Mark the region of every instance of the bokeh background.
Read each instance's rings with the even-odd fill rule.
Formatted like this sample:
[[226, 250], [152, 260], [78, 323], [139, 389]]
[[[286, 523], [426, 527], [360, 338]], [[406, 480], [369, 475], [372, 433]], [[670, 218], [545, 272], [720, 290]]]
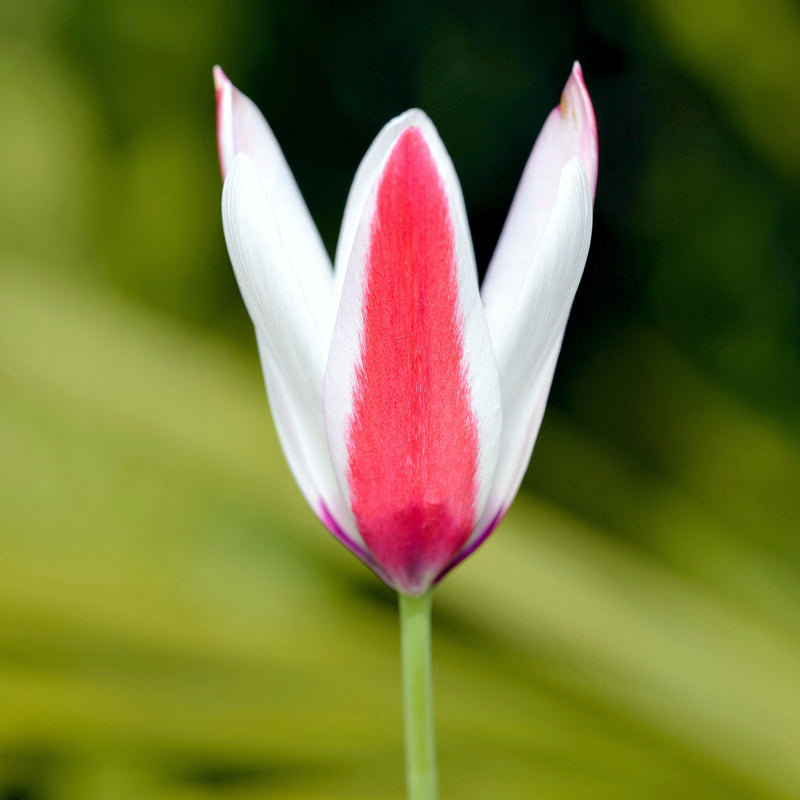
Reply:
[[529, 149], [578, 57], [596, 107], [601, 152], [594, 238], [537, 449], [520, 498], [497, 534], [439, 588], [435, 604], [435, 678], [443, 798], [782, 800], [800, 797], [800, 331], [800, 10], [791, 0], [608, 0], [374, 3], [247, 0], [1, 0], [0, 5], [0, 659], [0, 800], [206, 800], [402, 798], [403, 782], [396, 609], [393, 595], [330, 538], [305, 507], [279, 452], [262, 387], [253, 338], [225, 253], [220, 221], [211, 66], [216, 62], [265, 109], [331, 252], [352, 174], [373, 136], [390, 117], [415, 104], [424, 108], [438, 127], [462, 179], [479, 265], [487, 264]]

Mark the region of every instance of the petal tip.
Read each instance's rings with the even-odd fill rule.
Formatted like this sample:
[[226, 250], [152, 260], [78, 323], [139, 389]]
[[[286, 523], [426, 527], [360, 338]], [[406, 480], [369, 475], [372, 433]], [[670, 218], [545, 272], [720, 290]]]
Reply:
[[433, 124], [427, 114], [419, 108], [411, 108], [394, 118], [389, 124], [398, 131], [398, 136], [406, 129], [414, 127], [424, 130], [427, 128], [432, 128]]
[[595, 120], [592, 106], [579, 62], [576, 61], [562, 92], [560, 106], [562, 114], [573, 121], [577, 125], [587, 121], [594, 128]]
[[598, 148], [597, 126], [593, 106], [585, 82], [580, 63], [576, 60], [563, 90], [559, 107], [562, 118], [573, 125], [577, 130], [581, 131], [584, 138], [584, 146], [582, 156], [586, 161], [584, 166], [589, 176], [592, 188], [592, 195], [596, 192], [597, 174]]
[[215, 90], [218, 92], [231, 83], [222, 69], [219, 65], [214, 65], [212, 72]]
[[231, 166], [232, 159], [235, 154], [234, 145], [234, 137], [232, 115], [232, 89], [233, 85], [219, 65], [215, 65], [212, 70], [215, 91], [216, 107], [217, 147], [221, 177], [224, 181]]

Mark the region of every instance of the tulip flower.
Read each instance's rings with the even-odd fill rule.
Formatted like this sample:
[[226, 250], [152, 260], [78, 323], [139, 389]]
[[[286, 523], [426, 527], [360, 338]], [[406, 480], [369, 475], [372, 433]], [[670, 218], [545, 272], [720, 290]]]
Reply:
[[219, 159], [224, 180], [222, 209], [225, 237], [239, 287], [253, 323], [275, 425], [290, 468], [313, 511], [336, 537], [401, 596], [410, 797], [435, 797], [435, 776], [430, 692], [429, 589], [487, 538], [511, 505], [525, 472], [542, 419], [567, 319], [588, 253], [597, 170], [597, 141], [594, 114], [578, 63], [535, 143], [481, 289], [462, 195], [454, 167], [430, 119], [420, 110], [410, 110], [385, 125], [361, 161], [348, 197], [333, 266], [272, 131], [254, 104], [215, 67]]
[[253, 323], [274, 420], [288, 463], [308, 503], [331, 532], [389, 585], [406, 594], [421, 595], [483, 542], [509, 508], [524, 475], [541, 422], [566, 322], [588, 252], [597, 169], [597, 143], [594, 113], [577, 62], [557, 106], [550, 114], [532, 152], [481, 290], [462, 195], [454, 167], [430, 119], [420, 110], [410, 110], [388, 123], [373, 142], [357, 171], [347, 202], [333, 267], [273, 133], [256, 106], [215, 67], [218, 145], [222, 175], [224, 232], [238, 284]]

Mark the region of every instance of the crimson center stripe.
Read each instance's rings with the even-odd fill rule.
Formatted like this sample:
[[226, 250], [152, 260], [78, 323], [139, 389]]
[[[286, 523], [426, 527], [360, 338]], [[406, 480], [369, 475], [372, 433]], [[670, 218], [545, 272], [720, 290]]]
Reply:
[[477, 492], [478, 431], [465, 370], [454, 234], [446, 193], [431, 153], [419, 129], [411, 127], [400, 136], [388, 158], [378, 188], [363, 281], [363, 327], [352, 414], [348, 426], [348, 477], [353, 511], [364, 542], [398, 588], [414, 594], [446, 566], [466, 542], [474, 523]]

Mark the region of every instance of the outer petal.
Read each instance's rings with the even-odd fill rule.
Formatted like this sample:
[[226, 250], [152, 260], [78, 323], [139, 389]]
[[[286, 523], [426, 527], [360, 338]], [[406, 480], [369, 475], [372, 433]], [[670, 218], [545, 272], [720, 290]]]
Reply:
[[[496, 464], [501, 421], [498, 375], [479, 296], [474, 259], [463, 201], [454, 169], [432, 124], [422, 112], [412, 111], [389, 124], [368, 154], [350, 201], [364, 207], [354, 234], [326, 374], [324, 394], [325, 419], [334, 464], [365, 543], [396, 589], [413, 594], [424, 592], [465, 544], [484, 508]], [[350, 235], [347, 220], [344, 227], [345, 248]]]
[[514, 497], [527, 467], [541, 422], [569, 312], [581, 277], [588, 252], [592, 225], [592, 200], [590, 183], [580, 160], [574, 158], [564, 167], [552, 211], [515, 303], [508, 313], [506, 324], [495, 339], [495, 350], [499, 367], [503, 404], [504, 426], [497, 471], [489, 503], [468, 549], [495, 524], [498, 516], [504, 514]]
[[272, 212], [289, 262], [294, 269], [319, 327], [328, 342], [335, 312], [332, 294], [332, 274], [330, 261], [319, 234], [276, 139], [265, 119], [253, 102], [235, 88], [219, 67], [214, 67], [214, 75], [217, 103], [217, 132], [219, 159], [223, 180], [231, 169], [235, 156], [241, 152], [247, 153], [255, 165], [260, 183]]
[[275, 215], [261, 186], [255, 165], [245, 153], [236, 156], [224, 185], [222, 206], [225, 237], [239, 287], [256, 330], [265, 378], [276, 426], [291, 469], [310, 505], [327, 525], [331, 514], [350, 536], [340, 535], [352, 550], [360, 547], [359, 538], [332, 467], [325, 434], [322, 412], [322, 389], [327, 347], [302, 286], [289, 261]]
[[505, 325], [508, 315], [518, 296], [533, 254], [538, 246], [553, 205], [564, 165], [573, 157], [580, 157], [586, 171], [593, 197], [597, 179], [597, 135], [595, 117], [579, 64], [575, 62], [572, 72], [563, 92], [560, 105], [551, 112], [537, 140], [526, 166], [496, 249], [484, 279], [482, 294], [493, 343]]

